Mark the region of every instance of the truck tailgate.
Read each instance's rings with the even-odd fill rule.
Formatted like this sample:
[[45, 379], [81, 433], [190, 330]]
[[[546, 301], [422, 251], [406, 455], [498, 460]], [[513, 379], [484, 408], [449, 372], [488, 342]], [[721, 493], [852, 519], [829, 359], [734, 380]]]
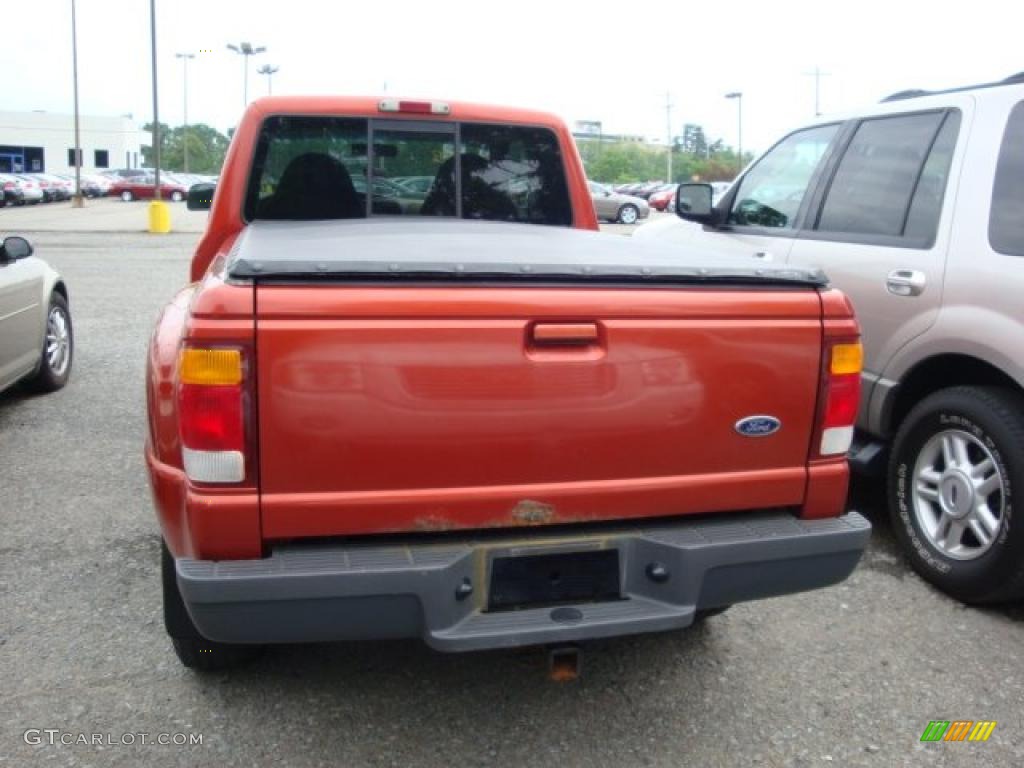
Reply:
[[[808, 450], [818, 391], [822, 332], [820, 295], [811, 287], [704, 286], [632, 288], [600, 286], [383, 286], [327, 283], [316, 285], [256, 284], [259, 459], [263, 534], [265, 538], [537, 525], [801, 504], [804, 499]], [[782, 425], [773, 435], [744, 435], [736, 428], [741, 419], [771, 415]]]

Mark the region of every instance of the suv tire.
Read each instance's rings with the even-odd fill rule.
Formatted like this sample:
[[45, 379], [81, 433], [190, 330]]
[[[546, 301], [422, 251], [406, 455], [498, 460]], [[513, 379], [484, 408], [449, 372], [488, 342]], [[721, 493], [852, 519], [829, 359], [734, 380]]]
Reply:
[[915, 407], [901, 425], [894, 442], [888, 477], [888, 505], [895, 535], [916, 573], [942, 590], [967, 603], [987, 603], [1011, 600], [1024, 595], [1024, 517], [1014, 525], [1013, 512], [1014, 489], [1024, 494], [1024, 397], [1012, 390], [995, 387], [955, 387], [934, 392]]
[[165, 628], [171, 639], [176, 654], [183, 665], [202, 672], [220, 670], [233, 667], [255, 658], [262, 652], [262, 646], [252, 645], [234, 645], [210, 641], [201, 635], [189, 616], [180, 593], [177, 582], [174, 561], [165, 543], [161, 540], [161, 563]]

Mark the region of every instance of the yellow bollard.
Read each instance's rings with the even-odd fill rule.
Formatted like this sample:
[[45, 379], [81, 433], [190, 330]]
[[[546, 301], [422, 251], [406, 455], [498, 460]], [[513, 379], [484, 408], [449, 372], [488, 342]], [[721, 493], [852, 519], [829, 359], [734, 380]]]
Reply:
[[170, 208], [163, 200], [153, 200], [149, 205], [148, 211], [149, 221], [149, 227], [148, 231], [151, 233], [169, 233], [171, 230]]

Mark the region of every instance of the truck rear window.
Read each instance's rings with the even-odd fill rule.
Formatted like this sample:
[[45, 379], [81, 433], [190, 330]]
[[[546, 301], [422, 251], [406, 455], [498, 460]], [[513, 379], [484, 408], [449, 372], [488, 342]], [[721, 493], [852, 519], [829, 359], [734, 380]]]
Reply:
[[257, 145], [244, 208], [246, 220], [324, 220], [390, 216], [451, 217], [562, 226], [572, 225], [572, 212], [559, 144], [554, 132], [543, 128], [489, 124], [304, 116], [278, 116], [265, 120]]

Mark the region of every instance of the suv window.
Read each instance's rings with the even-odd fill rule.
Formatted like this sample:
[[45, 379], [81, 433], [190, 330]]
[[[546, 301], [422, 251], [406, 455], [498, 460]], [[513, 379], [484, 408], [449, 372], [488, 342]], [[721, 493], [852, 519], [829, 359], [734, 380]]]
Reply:
[[839, 128], [838, 123], [799, 131], [785, 138], [765, 155], [743, 178], [737, 191], [727, 223], [734, 225], [792, 229], [795, 225], [795, 219], [806, 193], [809, 182]]
[[[439, 123], [312, 116], [278, 116], [265, 121], [256, 148], [245, 206], [246, 219], [341, 219], [380, 215], [448, 216], [541, 224], [572, 225], [572, 211], [557, 137], [548, 129], [500, 125]], [[366, 198], [368, 188], [372, 194], [368, 213]]]
[[1024, 102], [1020, 102], [1012, 110], [1009, 117], [1000, 150], [993, 187], [993, 192], [989, 223], [989, 240], [993, 249], [1006, 255], [1024, 256]]
[[[840, 162], [830, 185], [816, 228], [825, 232], [902, 237], [906, 230], [912, 197], [924, 170], [926, 161], [946, 114], [938, 112], [867, 119], [859, 125]], [[937, 181], [944, 192], [949, 163], [938, 154], [929, 176], [929, 188]], [[914, 221], [915, 229], [921, 229], [921, 219], [926, 213], [926, 201], [922, 200]], [[948, 149], [950, 138], [948, 134], [945, 144], [949, 157], [952, 151]]]

